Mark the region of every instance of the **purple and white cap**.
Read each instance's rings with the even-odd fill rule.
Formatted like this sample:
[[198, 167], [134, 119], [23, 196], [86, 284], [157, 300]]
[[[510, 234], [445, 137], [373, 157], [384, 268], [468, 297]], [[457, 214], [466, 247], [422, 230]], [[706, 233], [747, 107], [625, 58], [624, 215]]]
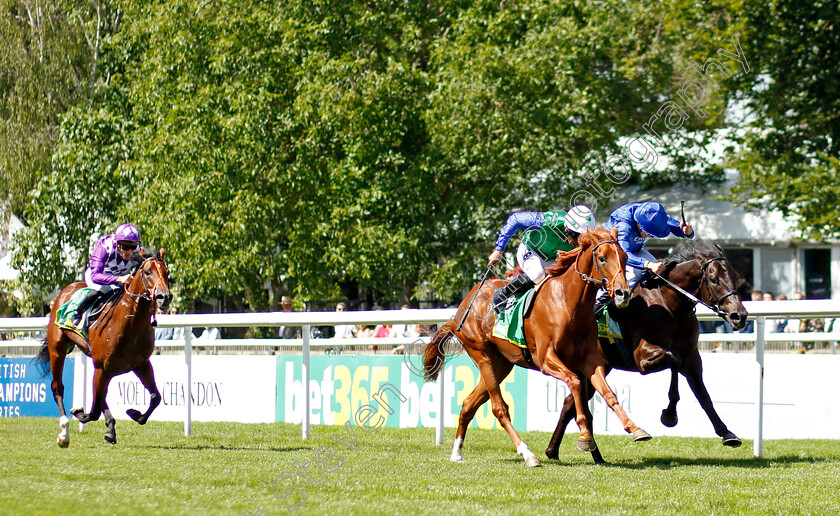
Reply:
[[140, 230], [135, 226], [131, 224], [123, 224], [118, 226], [114, 234], [115, 239], [118, 241], [127, 241], [140, 243], [141, 241]]

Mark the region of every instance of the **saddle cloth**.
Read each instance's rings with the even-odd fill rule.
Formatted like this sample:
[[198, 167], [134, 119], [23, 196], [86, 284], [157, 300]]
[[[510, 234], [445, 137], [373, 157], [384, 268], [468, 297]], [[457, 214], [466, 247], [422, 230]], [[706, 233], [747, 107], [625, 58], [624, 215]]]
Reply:
[[618, 323], [609, 316], [609, 310], [605, 308], [596, 313], [596, 317], [598, 329], [598, 336], [601, 347], [605, 349], [608, 347], [614, 347], [625, 363], [624, 365], [635, 369], [635, 363], [628, 350], [621, 333]]

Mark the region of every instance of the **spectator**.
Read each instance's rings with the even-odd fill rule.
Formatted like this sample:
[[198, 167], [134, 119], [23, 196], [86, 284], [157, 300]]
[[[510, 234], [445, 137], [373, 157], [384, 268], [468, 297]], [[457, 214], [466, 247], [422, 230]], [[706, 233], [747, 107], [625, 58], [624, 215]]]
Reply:
[[[184, 336], [184, 332], [182, 327], [171, 327], [165, 328], [155, 327], [155, 340], [183, 340]], [[178, 310], [176, 307], [172, 306], [169, 311], [170, 314], [177, 314]]]
[[[745, 327], [740, 330], [739, 333], [754, 333], [754, 321], [750, 319]], [[763, 295], [762, 291], [758, 290], [753, 290], [751, 294], [751, 301], [763, 301]]]
[[[824, 319], [789, 319], [785, 332], [793, 333], [797, 331], [801, 333], [812, 332], [820, 332], [824, 331], [825, 325]], [[814, 342], [799, 342], [794, 345], [798, 353], [803, 353], [814, 348]], [[795, 292], [793, 296], [793, 300], [800, 300], [805, 299], [801, 292]]]
[[[418, 332], [415, 324], [408, 324], [403, 323], [394, 325], [391, 332], [391, 336], [400, 338], [405, 337], [412, 338], [418, 336]], [[406, 310], [410, 309], [409, 305], [402, 305], [401, 309]]]
[[[354, 326], [347, 324], [340, 325], [336, 325], [334, 328], [335, 333], [334, 334], [334, 338], [350, 338], [354, 336]], [[336, 305], [336, 312], [339, 313], [346, 311], [346, 303], [341, 302]]]
[[[302, 338], [302, 332], [300, 327], [296, 326], [278, 326], [278, 338], [289, 339]], [[290, 296], [282, 296], [281, 301], [281, 308], [282, 312], [292, 312], [292, 302]]]
[[353, 331], [353, 336], [359, 338], [369, 338], [373, 336], [373, 329], [363, 324], [358, 324]]
[[377, 326], [377, 327], [374, 333], [374, 338], [387, 338], [392, 337], [392, 324], [385, 324]]
[[[787, 319], [774, 319], [775, 327], [774, 331], [777, 333], [781, 333], [784, 332], [786, 327], [788, 323]], [[787, 300], [787, 296], [784, 294], [779, 294], [776, 298], [776, 300]]]
[[219, 328], [213, 327], [205, 327], [203, 333], [199, 336], [197, 340], [202, 341], [216, 340], [221, 338], [221, 336]]

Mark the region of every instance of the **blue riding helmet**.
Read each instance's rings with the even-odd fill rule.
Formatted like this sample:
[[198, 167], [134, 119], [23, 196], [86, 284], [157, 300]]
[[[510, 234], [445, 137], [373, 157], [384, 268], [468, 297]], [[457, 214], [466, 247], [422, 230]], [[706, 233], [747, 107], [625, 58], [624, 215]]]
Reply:
[[646, 202], [637, 208], [634, 215], [634, 219], [639, 225], [642, 231], [656, 238], [665, 238], [671, 233], [668, 224], [668, 216], [663, 206], [656, 202]]

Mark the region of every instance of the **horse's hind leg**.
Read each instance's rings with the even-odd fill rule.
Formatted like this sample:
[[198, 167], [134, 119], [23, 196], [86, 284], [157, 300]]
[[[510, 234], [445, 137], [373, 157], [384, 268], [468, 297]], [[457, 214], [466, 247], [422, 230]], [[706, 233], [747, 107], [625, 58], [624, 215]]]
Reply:
[[[575, 416], [575, 407], [573, 395], [569, 394], [565, 399], [558, 423], [546, 450], [546, 456], [553, 459], [559, 459], [559, 455], [558, 450], [568, 424]], [[582, 390], [585, 385], [586, 390], [583, 396], [588, 402], [594, 394], [594, 390], [588, 380], [582, 380]], [[590, 450], [595, 464], [601, 464], [605, 463], [599, 449], [596, 447]], [[587, 402], [584, 405], [584, 412], [588, 423], [592, 421], [592, 416]], [[594, 433], [593, 428], [589, 427], [589, 432]]]
[[573, 397], [570, 393], [565, 399], [557, 425], [545, 453], [548, 458], [559, 459], [559, 446], [564, 436], [566, 428], [575, 415], [575, 406]]
[[104, 436], [104, 440], [111, 444], [116, 444], [117, 440], [116, 438], [115, 425], [115, 418], [113, 417], [107, 404], [107, 400], [104, 400], [104, 406], [103, 415], [105, 420], [106, 426], [106, 432]]
[[457, 429], [450, 460], [454, 462], [463, 462], [462, 448], [467, 428], [473, 419], [476, 412], [490, 397], [484, 382], [483, 377], [479, 377], [478, 383], [474, 390], [464, 399], [461, 410]]
[[660, 419], [662, 424], [667, 427], [674, 427], [678, 422], [678, 417], [676, 409], [677, 404], [680, 399], [678, 388], [678, 373], [677, 369], [671, 369], [671, 378], [668, 395], [669, 399], [669, 405], [662, 411]]
[[49, 352], [50, 368], [53, 379], [51, 383], [51, 389], [57, 406], [59, 411], [59, 419], [60, 431], [57, 437], [57, 444], [62, 448], [68, 447], [70, 443], [69, 430], [69, 419], [66, 414], [63, 400], [64, 392], [64, 387], [62, 379], [64, 363], [66, 354], [63, 350], [69, 345], [60, 338], [57, 343], [53, 345], [49, 345]]
[[150, 394], [150, 405], [146, 412], [142, 414], [137, 409], [131, 409], [127, 410], [127, 415], [140, 424], [144, 425], [152, 413], [161, 402], [161, 397], [156, 385], [153, 369], [150, 361], [148, 360], [143, 364], [134, 369], [134, 373], [141, 381]]
[[720, 418], [713, 406], [712, 402], [702, 378], [702, 363], [698, 352], [695, 356], [686, 361], [682, 371], [692, 391], [713, 425], [715, 431], [718, 436], [722, 438], [722, 444], [726, 446], [735, 447], [741, 446], [742, 442], [736, 435], [729, 430]]
[[514, 428], [510, 419], [509, 409], [501, 394], [500, 383], [505, 379], [514, 365], [509, 362], [497, 351], [488, 349], [483, 360], [475, 360], [480, 372], [491, 401], [493, 412], [500, 424], [508, 433], [516, 447], [516, 451], [525, 461], [525, 467], [539, 467], [540, 463], [536, 456], [518, 434]]
[[93, 390], [94, 400], [90, 413], [85, 413], [83, 407], [71, 410], [72, 413], [80, 422], [85, 423], [98, 420], [105, 405], [105, 399], [107, 395], [107, 390], [110, 379], [110, 376], [106, 375], [101, 367], [96, 367], [93, 374]]

